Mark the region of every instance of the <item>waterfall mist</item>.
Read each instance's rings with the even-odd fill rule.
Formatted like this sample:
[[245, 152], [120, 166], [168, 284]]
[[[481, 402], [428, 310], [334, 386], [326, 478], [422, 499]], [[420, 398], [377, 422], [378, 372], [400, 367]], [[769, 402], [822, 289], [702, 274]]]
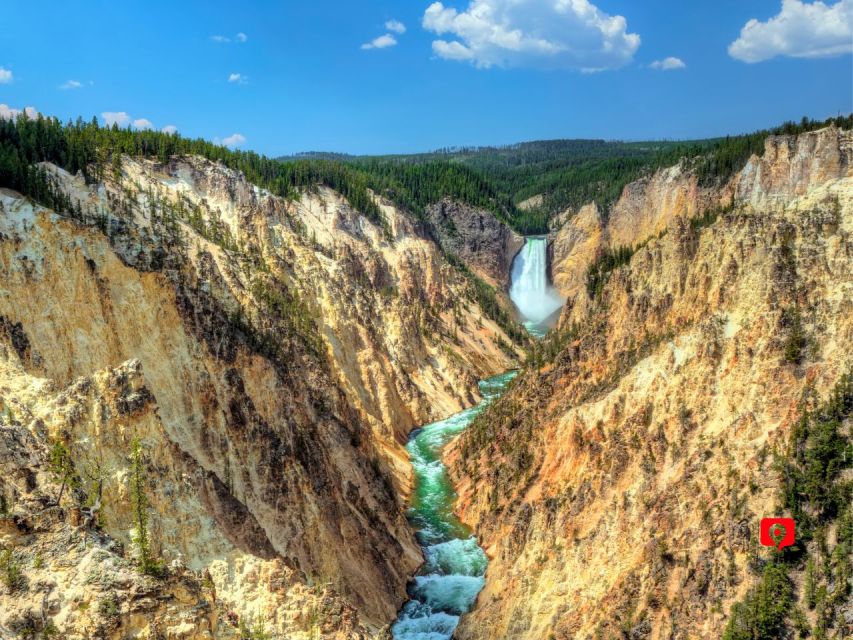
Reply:
[[549, 284], [547, 276], [547, 240], [542, 237], [532, 237], [526, 239], [525, 245], [513, 261], [511, 277], [510, 298], [516, 306], [529, 329], [533, 326], [539, 327], [556, 311], [563, 305], [564, 301], [557, 291]]

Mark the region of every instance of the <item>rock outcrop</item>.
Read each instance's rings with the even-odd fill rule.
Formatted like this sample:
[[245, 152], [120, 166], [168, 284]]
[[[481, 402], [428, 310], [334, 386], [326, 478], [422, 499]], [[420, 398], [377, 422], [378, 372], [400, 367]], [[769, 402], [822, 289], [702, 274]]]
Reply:
[[[508, 393], [468, 429], [448, 456], [458, 486], [460, 516], [476, 530], [491, 560], [476, 609], [462, 620], [458, 638], [557, 639], [611, 637], [654, 638], [721, 638], [732, 604], [757, 581], [748, 566], [757, 553], [758, 519], [775, 513], [780, 482], [772, 453], [783, 446], [808, 394], [824, 397], [850, 365], [853, 346], [853, 183], [851, 132], [831, 128], [800, 136], [770, 138], [763, 158], [754, 158], [711, 203], [735, 193], [732, 209], [691, 225], [691, 207], [661, 205], [662, 225], [634, 208], [637, 228], [653, 236], [624, 266], [612, 272], [598, 299], [590, 300], [580, 285], [564, 315], [557, 358], [539, 369], [526, 369]], [[609, 230], [594, 227], [595, 210], [588, 206], [575, 221], [579, 248]], [[678, 181], [673, 194], [657, 191], [656, 202], [697, 201]], [[563, 283], [579, 282], [576, 271], [586, 266], [578, 259], [566, 263]], [[612, 223], [627, 211], [625, 197], [649, 184], [629, 187]]]
[[586, 204], [577, 211], [567, 210], [555, 218], [556, 231], [551, 233], [551, 268], [554, 285], [568, 300], [571, 306], [584, 287], [586, 269], [604, 250], [622, 247], [633, 247], [664, 232], [677, 217], [691, 218], [713, 207], [723, 207], [731, 201], [730, 189], [700, 188], [696, 176], [680, 165], [657, 171], [652, 175], [626, 185], [620, 197], [604, 216], [595, 203]]
[[499, 289], [508, 287], [513, 258], [524, 244], [524, 239], [497, 218], [490, 212], [447, 199], [426, 207], [427, 217], [438, 235], [440, 242], [445, 249], [458, 257], [488, 282]]
[[[167, 637], [195, 640], [244, 637], [243, 629], [275, 634], [284, 629], [293, 638], [327, 637], [342, 640], [372, 638], [373, 634], [360, 623], [358, 612], [327, 585], [308, 586], [303, 573], [279, 556], [252, 513], [212, 474], [204, 470], [170, 440], [137, 359], [74, 381], [68, 388], [59, 389], [49, 380], [31, 376], [5, 343], [0, 348], [5, 416], [0, 421], [0, 488], [8, 509], [0, 518], [0, 541], [18, 578], [1, 593], [0, 637], [88, 638]], [[157, 552], [170, 560], [163, 576], [141, 575], [131, 551], [130, 533], [135, 524], [128, 487], [128, 457], [134, 437], [141, 441], [146, 461], [147, 493], [152, 513], [150, 534]], [[61, 506], [55, 503], [62, 493], [47, 441], [68, 438], [79, 473]]]

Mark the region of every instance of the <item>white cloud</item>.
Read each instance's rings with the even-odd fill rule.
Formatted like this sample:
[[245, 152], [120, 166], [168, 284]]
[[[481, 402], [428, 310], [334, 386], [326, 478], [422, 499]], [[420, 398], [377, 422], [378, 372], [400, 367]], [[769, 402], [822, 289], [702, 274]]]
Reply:
[[5, 119], [10, 120], [16, 118], [22, 111], [18, 109], [11, 108], [6, 104], [0, 102], [0, 119]]
[[164, 126], [161, 131], [164, 133], [169, 134], [173, 134], [177, 133], [178, 130], [176, 126], [169, 124], [171, 125]]
[[[227, 44], [233, 42], [231, 37], [218, 34], [210, 36], [210, 38], [213, 42], [221, 44]], [[238, 32], [234, 37], [234, 41], [241, 43], [245, 43], [248, 39], [248, 36], [242, 32]]]
[[235, 83], [243, 85], [248, 84], [248, 77], [243, 75], [239, 73], [230, 73], [228, 79], [228, 83]]
[[12, 108], [5, 104], [0, 103], [0, 119], [14, 119], [24, 113], [30, 118], [34, 119], [40, 114], [34, 107], [30, 106], [25, 107], [23, 110]]
[[404, 23], [395, 19], [391, 19], [385, 22], [385, 28], [389, 31], [397, 33], [402, 34], [406, 32], [406, 27]]
[[433, 52], [441, 58], [452, 60], [470, 60], [474, 58], [474, 54], [473, 50], [463, 45], [457, 41], [448, 42], [443, 40], [437, 40], [432, 43]]
[[367, 43], [361, 45], [361, 49], [365, 50], [374, 49], [381, 49], [395, 46], [397, 42], [393, 35], [387, 33], [380, 36]]
[[246, 138], [241, 134], [235, 133], [223, 139], [216, 141], [223, 145], [231, 147], [236, 147], [241, 145], [246, 142]]
[[75, 80], [69, 80], [59, 86], [59, 89], [64, 90], [78, 89], [83, 87], [83, 83], [79, 81]]
[[571, 68], [589, 72], [615, 68], [630, 62], [640, 43], [639, 35], [627, 32], [627, 23], [623, 15], [609, 16], [587, 0], [471, 0], [467, 9], [461, 12], [435, 1], [427, 8], [422, 20], [424, 28], [439, 35], [449, 34], [452, 38], [434, 40], [433, 52], [441, 58], [470, 61], [478, 67], [485, 68], [495, 66]]
[[649, 65], [652, 69], [665, 70], [663, 71], [682, 69], [686, 68], [686, 64], [679, 58], [670, 56], [663, 59], [654, 61]]
[[111, 126], [116, 124], [122, 127], [128, 124], [132, 118], [125, 112], [102, 112], [102, 116], [107, 126]]
[[12, 71], [4, 68], [5, 67], [0, 67], [0, 84], [6, 84], [11, 83], [13, 79], [13, 75]]
[[155, 129], [153, 124], [148, 118], [140, 118], [132, 119], [128, 112], [104, 112], [101, 114], [106, 126], [110, 127], [115, 124], [120, 127], [124, 127], [130, 124], [136, 129]]
[[840, 0], [831, 6], [822, 2], [805, 3], [800, 0], [783, 0], [780, 13], [764, 23], [752, 18], [743, 27], [738, 38], [728, 46], [728, 55], [745, 62], [754, 63], [780, 56], [800, 58], [817, 58], [841, 55], [853, 51], [853, 0]]
[[402, 34], [406, 32], [406, 27], [401, 21], [394, 19], [390, 19], [385, 22], [385, 27], [388, 32], [375, 38], [368, 42], [361, 45], [361, 49], [365, 50], [389, 48], [397, 45], [398, 41], [391, 32], [398, 34]]

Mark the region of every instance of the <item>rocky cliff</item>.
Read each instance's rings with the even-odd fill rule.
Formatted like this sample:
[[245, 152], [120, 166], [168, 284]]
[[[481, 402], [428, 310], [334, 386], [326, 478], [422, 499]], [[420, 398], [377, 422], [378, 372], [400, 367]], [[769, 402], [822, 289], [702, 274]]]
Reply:
[[[48, 165], [58, 185], [77, 203], [71, 215], [58, 215], [5, 190], [0, 199], [0, 349], [4, 455], [2, 537], [5, 565], [21, 575], [0, 593], [0, 630], [57, 630], [64, 637], [239, 637], [247, 628], [292, 637], [368, 638], [391, 620], [405, 596], [405, 582], [422, 560], [403, 513], [409, 475], [402, 444], [411, 426], [459, 409], [476, 399], [476, 379], [511, 367], [517, 356], [503, 332], [476, 306], [468, 283], [408, 216], [381, 202], [382, 220], [367, 220], [332, 191], [321, 188], [289, 203], [247, 183], [239, 173], [194, 157], [158, 163], [124, 157], [120, 171], [93, 186]], [[137, 496], [128, 488], [136, 446], [140, 452], [140, 485], [150, 505], [151, 552], [166, 565], [160, 577], [140, 576], [132, 556], [138, 529]], [[68, 450], [72, 469], [57, 472], [55, 446]], [[56, 505], [62, 484], [73, 485]]]
[[499, 289], [508, 287], [513, 258], [524, 244], [524, 239], [489, 212], [461, 203], [445, 199], [426, 208], [427, 218], [436, 232], [440, 242], [446, 250], [460, 258], [488, 282]]
[[595, 203], [586, 204], [577, 211], [567, 210], [556, 217], [554, 224], [558, 229], [551, 234], [551, 268], [554, 285], [568, 298], [574, 298], [583, 288], [587, 267], [605, 250], [620, 247], [631, 247], [659, 234], [678, 216], [691, 218], [712, 207], [722, 207], [731, 202], [730, 185], [723, 189], [699, 187], [697, 177], [681, 164], [659, 170], [652, 175], [627, 185], [619, 199], [615, 202], [605, 216]]
[[605, 214], [593, 202], [576, 210], [567, 210], [557, 215], [552, 222], [553, 231], [550, 235], [551, 272], [553, 283], [571, 302], [583, 287], [586, 268], [605, 250], [620, 247], [634, 247], [664, 232], [676, 217], [693, 218], [709, 210], [727, 208], [735, 199], [759, 205], [767, 201], [779, 204], [818, 185], [845, 176], [849, 170], [849, 141], [845, 133], [833, 126], [823, 130], [795, 136], [772, 136], [766, 139], [764, 156], [755, 158], [733, 179], [720, 186], [703, 186], [691, 168], [691, 162], [686, 160], [676, 166], [665, 168], [627, 185], [619, 198]]
[[[736, 603], [759, 579], [754, 568], [767, 561], [757, 546], [758, 519], [777, 512], [780, 489], [776, 452], [783, 451], [806, 398], [826, 396], [850, 365], [853, 341], [853, 133], [830, 128], [796, 137], [770, 137], [763, 158], [753, 157], [732, 182], [715, 192], [704, 193], [677, 167], [628, 188], [605, 226], [593, 207], [586, 207], [557, 234], [555, 269], [569, 299], [560, 330], [549, 343], [555, 357], [523, 371], [507, 394], [468, 428], [448, 456], [459, 489], [461, 517], [475, 528], [490, 559], [486, 583], [474, 612], [463, 619], [458, 638], [720, 638]], [[625, 265], [614, 269], [593, 299], [587, 294], [583, 275], [599, 243], [635, 244], [646, 240]], [[719, 203], [731, 205], [717, 215], [691, 216]], [[806, 627], [820, 616], [803, 605]], [[832, 628], [843, 638], [846, 612]], [[801, 566], [792, 574], [795, 586], [804, 580]], [[843, 596], [842, 585], [829, 586]]]

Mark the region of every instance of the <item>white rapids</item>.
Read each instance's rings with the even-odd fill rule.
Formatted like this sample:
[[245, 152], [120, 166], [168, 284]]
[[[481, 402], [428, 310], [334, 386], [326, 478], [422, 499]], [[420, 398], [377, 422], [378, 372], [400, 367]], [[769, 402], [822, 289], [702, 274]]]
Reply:
[[415, 431], [407, 446], [415, 477], [415, 483], [408, 514], [422, 546], [425, 563], [410, 583], [408, 590], [410, 599], [402, 608], [392, 630], [394, 640], [450, 640], [461, 616], [471, 610], [484, 584], [488, 560], [473, 534], [453, 513], [456, 495], [447, 470], [441, 459], [443, 447], [463, 431], [484, 408], [499, 396], [515, 375], [512, 371], [480, 382], [483, 401], [478, 405]]

